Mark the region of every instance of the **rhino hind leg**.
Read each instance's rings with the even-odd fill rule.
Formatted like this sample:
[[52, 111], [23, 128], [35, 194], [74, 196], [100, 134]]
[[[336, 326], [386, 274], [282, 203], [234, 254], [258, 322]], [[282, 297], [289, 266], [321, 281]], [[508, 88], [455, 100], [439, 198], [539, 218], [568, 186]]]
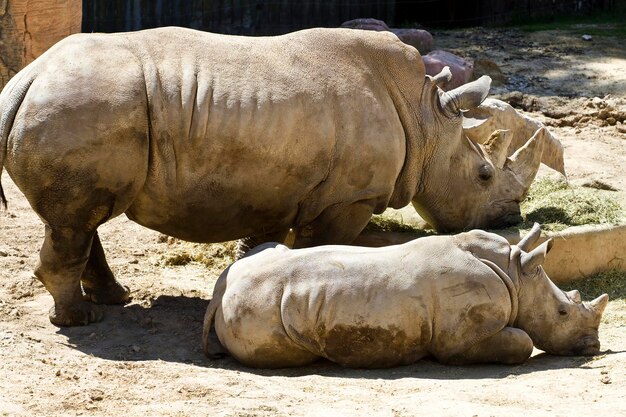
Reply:
[[49, 315], [50, 321], [57, 326], [69, 326], [84, 325], [102, 320], [102, 313], [98, 307], [83, 300], [80, 282], [80, 278], [88, 261], [91, 243], [94, 233], [86, 232], [64, 227], [52, 227], [47, 225], [45, 229], [45, 238], [40, 253], [40, 260], [35, 270], [35, 275], [43, 284], [52, 296], [54, 303]]
[[533, 348], [533, 342], [527, 333], [520, 329], [511, 327], [506, 327], [499, 332], [476, 343], [466, 351], [456, 355], [442, 362], [447, 364], [458, 365], [485, 363], [520, 364], [526, 361], [531, 355]]
[[89, 257], [85, 268], [81, 277], [81, 282], [85, 300], [98, 304], [124, 304], [130, 300], [130, 292], [129, 288], [119, 283], [115, 278], [107, 263], [102, 245], [97, 232], [96, 232], [93, 238]]

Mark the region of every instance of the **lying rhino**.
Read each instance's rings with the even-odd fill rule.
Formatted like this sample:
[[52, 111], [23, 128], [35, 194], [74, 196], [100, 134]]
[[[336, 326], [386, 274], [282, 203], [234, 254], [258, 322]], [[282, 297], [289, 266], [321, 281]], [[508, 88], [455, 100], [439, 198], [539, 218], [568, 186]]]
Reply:
[[437, 87], [451, 78], [448, 70], [435, 77], [426, 76], [419, 53], [392, 34], [344, 29], [313, 29], [276, 37], [243, 37], [212, 34], [181, 28], [165, 28], [128, 33], [75, 35], [61, 41], [15, 76], [0, 94], [0, 167], [4, 167], [47, 227], [36, 274], [55, 299], [50, 319], [56, 325], [77, 325], [99, 320], [101, 314], [82, 298], [97, 303], [116, 303], [128, 300], [128, 290], [112, 277], [97, 232], [98, 226], [123, 213], [137, 223], [181, 239], [199, 242], [215, 242], [253, 236], [257, 241], [282, 240], [291, 227], [295, 232], [295, 247], [351, 242], [367, 224], [371, 215], [390, 207], [400, 208], [412, 201], [425, 219], [439, 230], [502, 226], [519, 221], [519, 203], [538, 169], [543, 146], [538, 139], [498, 167], [491, 161], [498, 156], [484, 151], [462, 133], [462, 111], [478, 106], [488, 93], [490, 82], [488, 76], [445, 93]]
[[218, 279], [204, 321], [204, 350], [208, 357], [218, 357], [226, 351], [247, 366], [268, 368], [301, 366], [323, 357], [347, 367], [386, 367], [408, 364], [430, 355], [445, 364], [464, 364], [490, 362], [513, 364], [524, 362], [531, 354], [534, 345], [549, 353], [560, 355], [593, 355], [599, 353], [598, 326], [609, 297], [605, 294], [589, 303], [582, 303], [578, 291], [563, 292], [552, 283], [540, 266], [551, 245], [551, 240], [528, 252], [541, 233], [538, 225], [515, 247], [498, 235], [476, 230], [452, 236], [438, 236], [422, 238], [400, 245], [374, 249], [361, 247], [331, 246], [292, 250], [277, 244], [264, 244], [230, 266]]

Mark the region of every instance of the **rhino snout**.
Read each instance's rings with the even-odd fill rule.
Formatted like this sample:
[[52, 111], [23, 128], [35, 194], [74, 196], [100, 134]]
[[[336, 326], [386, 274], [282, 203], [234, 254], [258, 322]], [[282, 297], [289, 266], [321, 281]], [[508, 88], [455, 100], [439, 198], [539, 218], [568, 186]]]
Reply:
[[600, 343], [598, 337], [588, 336], [581, 339], [576, 345], [572, 351], [573, 355], [582, 356], [593, 356], [598, 354], [600, 350]]

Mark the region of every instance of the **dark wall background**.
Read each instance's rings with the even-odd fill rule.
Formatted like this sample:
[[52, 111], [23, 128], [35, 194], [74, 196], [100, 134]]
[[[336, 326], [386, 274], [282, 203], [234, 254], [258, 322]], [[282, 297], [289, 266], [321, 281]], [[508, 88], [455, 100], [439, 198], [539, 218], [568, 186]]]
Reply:
[[375, 17], [393, 24], [395, 12], [396, 1], [382, 0], [367, 0], [363, 1], [345, 0], [306, 0], [302, 1], [288, 0], [93, 0], [83, 0], [83, 32], [99, 31], [103, 32], [126, 31], [170, 25], [183, 26], [222, 33], [252, 35], [280, 34], [304, 28], [320, 26], [335, 27], [348, 20], [360, 17]]
[[396, 22], [400, 24], [409, 24], [414, 21], [427, 26], [464, 26], [487, 25], [499, 25], [508, 23], [514, 19], [548, 18], [574, 14], [579, 15], [602, 10], [610, 10], [615, 8], [615, 3], [624, 0], [469, 0], [465, 1], [453, 0], [418, 0], [414, 1], [398, 1], [396, 12]]
[[506, 23], [515, 18], [528, 18], [557, 16], [565, 14], [578, 14], [614, 8], [615, 3], [625, 0], [360, 0], [305, 0], [301, 1], [289, 0], [83, 0], [83, 32], [128, 31], [170, 25], [183, 26], [222, 33], [253, 35], [281, 34], [299, 29], [318, 26], [335, 27], [347, 20], [363, 17], [372, 17], [386, 21], [389, 25], [408, 26], [418, 23], [427, 26], [455, 26], [494, 25]]

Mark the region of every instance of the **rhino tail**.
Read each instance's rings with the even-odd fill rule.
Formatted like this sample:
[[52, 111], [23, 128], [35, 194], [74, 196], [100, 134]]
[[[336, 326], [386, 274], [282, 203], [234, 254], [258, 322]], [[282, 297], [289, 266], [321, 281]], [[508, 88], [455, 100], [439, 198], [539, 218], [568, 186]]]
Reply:
[[[7, 141], [15, 120], [16, 115], [35, 77], [31, 75], [32, 71], [28, 71], [24, 69], [10, 80], [0, 94], [0, 178], [1, 176], [7, 151]], [[5, 210], [7, 207], [7, 200], [0, 180], [0, 203]]]
[[227, 355], [227, 352], [221, 343], [217, 335], [214, 324], [216, 312], [221, 302], [221, 300], [214, 296], [210, 302], [204, 318], [202, 343], [203, 341], [203, 349], [205, 356], [211, 359], [220, 359]]

